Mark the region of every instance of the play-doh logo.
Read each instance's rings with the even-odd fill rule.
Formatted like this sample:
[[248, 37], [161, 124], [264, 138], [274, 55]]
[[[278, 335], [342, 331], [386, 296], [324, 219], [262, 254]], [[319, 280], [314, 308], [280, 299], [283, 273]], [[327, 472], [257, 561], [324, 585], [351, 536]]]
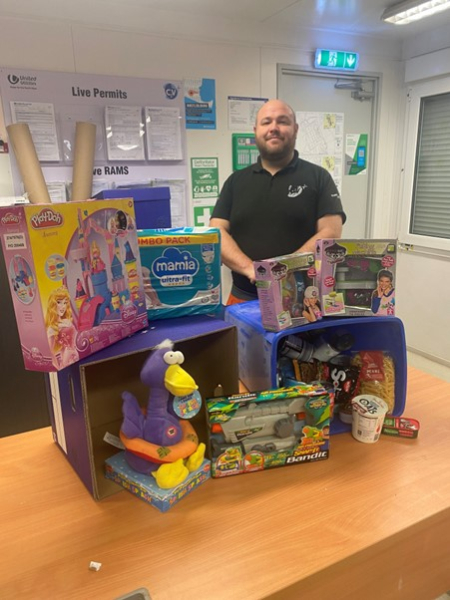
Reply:
[[159, 281], [162, 287], [183, 286], [187, 286], [192, 284], [193, 278], [197, 273], [199, 269], [199, 262], [190, 252], [185, 250], [181, 251], [177, 248], [167, 248], [160, 257], [157, 258], [152, 264], [152, 273]]
[[1, 221], [3, 225], [16, 224], [20, 223], [20, 219], [19, 215], [12, 213], [7, 213], [2, 217]]
[[58, 212], [51, 208], [45, 208], [38, 213], [32, 216], [30, 220], [31, 226], [35, 229], [43, 229], [45, 228], [61, 226], [64, 220], [62, 214]]

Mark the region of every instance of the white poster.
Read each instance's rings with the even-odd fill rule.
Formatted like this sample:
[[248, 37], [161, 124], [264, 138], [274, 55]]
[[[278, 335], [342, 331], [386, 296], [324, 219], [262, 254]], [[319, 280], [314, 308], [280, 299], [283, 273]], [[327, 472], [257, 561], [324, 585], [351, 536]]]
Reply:
[[344, 113], [306, 112], [296, 112], [296, 117], [299, 128], [299, 133], [297, 137], [296, 148], [303, 159], [323, 167], [331, 174], [339, 190], [341, 191], [343, 170], [343, 151]]
[[11, 101], [11, 109], [12, 121], [15, 123], [23, 122], [28, 124], [39, 161], [44, 162], [56, 162], [60, 161], [60, 153], [58, 143], [54, 110], [53, 104], [49, 103]]
[[257, 114], [262, 105], [269, 99], [265, 98], [239, 97], [233, 96], [228, 96], [228, 129], [244, 132], [253, 131]]
[[184, 157], [182, 156], [181, 137], [181, 117], [179, 108], [151, 107], [146, 107], [145, 112], [145, 119], [147, 139], [147, 152], [149, 160], [180, 160]]
[[114, 106], [107, 106], [105, 109], [105, 126], [107, 146], [107, 154], [109, 160], [134, 161], [144, 160], [145, 158], [143, 137], [145, 132], [142, 120], [142, 107]]

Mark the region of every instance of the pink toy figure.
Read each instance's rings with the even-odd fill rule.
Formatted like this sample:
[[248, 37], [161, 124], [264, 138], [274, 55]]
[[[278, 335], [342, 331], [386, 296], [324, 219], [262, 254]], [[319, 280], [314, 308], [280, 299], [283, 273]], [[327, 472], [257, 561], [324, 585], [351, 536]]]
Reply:
[[100, 272], [105, 271], [106, 267], [104, 262], [101, 257], [100, 249], [94, 240], [91, 245], [91, 264], [92, 272], [96, 273]]
[[321, 318], [322, 314], [321, 313], [319, 299], [319, 291], [317, 287], [313, 286], [308, 286], [305, 291], [304, 295], [303, 306], [303, 310], [302, 315], [310, 322], [314, 322]]
[[74, 325], [68, 289], [63, 285], [51, 292], [48, 302], [45, 322], [50, 346], [53, 356], [53, 363], [56, 368], [60, 369], [68, 366], [79, 360], [79, 356], [76, 346], [77, 331]]

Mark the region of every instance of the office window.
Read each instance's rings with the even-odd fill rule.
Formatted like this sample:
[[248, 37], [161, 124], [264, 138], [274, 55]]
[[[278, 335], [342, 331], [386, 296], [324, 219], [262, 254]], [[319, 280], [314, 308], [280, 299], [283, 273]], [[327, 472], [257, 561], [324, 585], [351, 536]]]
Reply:
[[450, 93], [444, 93], [433, 96], [422, 97], [420, 101], [419, 121], [410, 220], [409, 233], [421, 236], [450, 239]]

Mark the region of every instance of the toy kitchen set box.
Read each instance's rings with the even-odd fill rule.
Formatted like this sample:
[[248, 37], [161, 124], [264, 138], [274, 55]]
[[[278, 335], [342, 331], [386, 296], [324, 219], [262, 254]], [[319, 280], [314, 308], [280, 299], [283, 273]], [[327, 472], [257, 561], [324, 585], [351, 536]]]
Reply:
[[0, 235], [26, 369], [45, 372], [58, 371], [90, 355], [147, 326], [148, 322], [143, 288], [133, 202], [129, 199], [43, 204], [14, 205], [0, 209]]

